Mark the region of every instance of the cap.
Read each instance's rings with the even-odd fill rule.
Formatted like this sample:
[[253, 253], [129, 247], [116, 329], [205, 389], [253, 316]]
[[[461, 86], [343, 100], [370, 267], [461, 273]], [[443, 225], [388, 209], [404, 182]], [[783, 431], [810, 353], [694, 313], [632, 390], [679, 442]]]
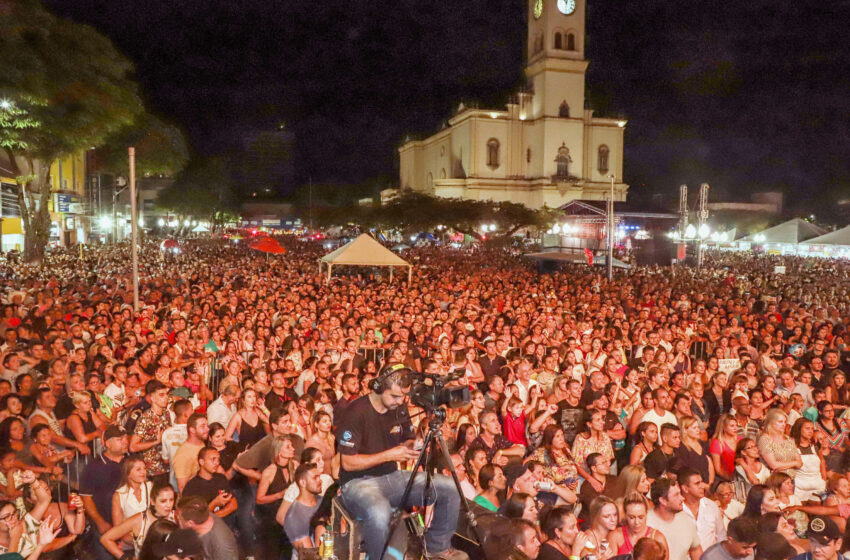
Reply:
[[810, 539], [814, 539], [822, 544], [826, 544], [830, 541], [841, 538], [842, 534], [837, 525], [833, 520], [828, 517], [815, 516], [810, 519], [805, 535]]
[[174, 555], [184, 557], [199, 555], [203, 553], [203, 546], [196, 532], [189, 529], [179, 529], [164, 536], [160, 542], [154, 544], [152, 548], [155, 555], [159, 557], [166, 557]]
[[762, 533], [758, 538], [757, 545], [756, 558], [764, 560], [787, 560], [797, 555], [797, 552], [783, 536], [777, 533]]
[[104, 441], [112, 438], [125, 436], [127, 433], [123, 427], [114, 424], [107, 427], [103, 437]]

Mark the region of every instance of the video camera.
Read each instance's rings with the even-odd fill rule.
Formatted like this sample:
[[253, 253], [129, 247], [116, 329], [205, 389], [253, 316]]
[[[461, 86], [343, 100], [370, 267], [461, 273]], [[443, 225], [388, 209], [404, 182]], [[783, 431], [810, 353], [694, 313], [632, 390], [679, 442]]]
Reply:
[[413, 404], [427, 411], [432, 411], [444, 405], [450, 408], [459, 408], [469, 403], [470, 399], [470, 392], [468, 386], [446, 388], [445, 385], [462, 377], [462, 375], [453, 375], [445, 376], [415, 371], [411, 373], [413, 383], [409, 395]]

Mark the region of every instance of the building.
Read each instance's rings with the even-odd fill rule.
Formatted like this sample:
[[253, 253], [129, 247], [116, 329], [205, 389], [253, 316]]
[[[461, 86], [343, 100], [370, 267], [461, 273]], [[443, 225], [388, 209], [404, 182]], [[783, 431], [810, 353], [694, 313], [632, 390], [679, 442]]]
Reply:
[[84, 203], [87, 199], [86, 184], [86, 163], [84, 150], [58, 158], [50, 167], [50, 183], [51, 187], [50, 212], [51, 222], [50, 243], [54, 245], [69, 246], [79, 243], [86, 243], [88, 234], [91, 230], [89, 220]]
[[0, 251], [6, 252], [12, 250], [22, 250], [24, 245], [21, 213], [18, 198], [18, 187], [15, 177], [14, 167], [5, 150], [0, 150], [0, 219], [2, 236], [0, 236]]
[[527, 67], [528, 90], [520, 93], [502, 110], [461, 107], [442, 130], [426, 139], [405, 142], [400, 148], [400, 187], [445, 197], [518, 202], [533, 208], [560, 207], [573, 200], [602, 200], [607, 198], [613, 174], [616, 200], [625, 201], [628, 186], [622, 180], [625, 120], [594, 117], [592, 109], [586, 107], [585, 78], [588, 62], [584, 57], [586, 0], [528, 0]]

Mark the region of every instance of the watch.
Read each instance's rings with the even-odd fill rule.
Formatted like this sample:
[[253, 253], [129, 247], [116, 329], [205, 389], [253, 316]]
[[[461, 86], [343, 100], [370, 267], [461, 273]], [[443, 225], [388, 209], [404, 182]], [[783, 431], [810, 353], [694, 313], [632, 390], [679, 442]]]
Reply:
[[576, 8], [576, 0], [557, 0], [557, 6], [560, 12], [565, 15], [570, 15], [574, 13]]

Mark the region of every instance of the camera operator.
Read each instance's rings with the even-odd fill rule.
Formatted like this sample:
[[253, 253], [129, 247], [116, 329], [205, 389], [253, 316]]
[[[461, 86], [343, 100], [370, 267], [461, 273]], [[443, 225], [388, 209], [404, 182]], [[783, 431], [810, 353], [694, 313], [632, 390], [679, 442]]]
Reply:
[[[370, 382], [371, 392], [351, 402], [345, 409], [337, 429], [337, 436], [341, 458], [339, 482], [344, 505], [361, 524], [369, 558], [379, 560], [389, 537], [392, 509], [423, 504], [425, 473], [417, 473], [407, 504], [400, 503], [411, 472], [398, 469], [397, 462], [414, 461], [420, 453], [413, 448], [414, 432], [406, 406], [407, 397], [411, 387], [410, 370], [400, 364], [384, 368], [379, 376]], [[460, 498], [451, 478], [438, 474], [433, 477], [428, 502], [433, 504], [434, 511], [432, 523], [426, 534], [427, 559], [466, 560], [466, 554], [450, 547], [450, 542], [457, 525]]]

